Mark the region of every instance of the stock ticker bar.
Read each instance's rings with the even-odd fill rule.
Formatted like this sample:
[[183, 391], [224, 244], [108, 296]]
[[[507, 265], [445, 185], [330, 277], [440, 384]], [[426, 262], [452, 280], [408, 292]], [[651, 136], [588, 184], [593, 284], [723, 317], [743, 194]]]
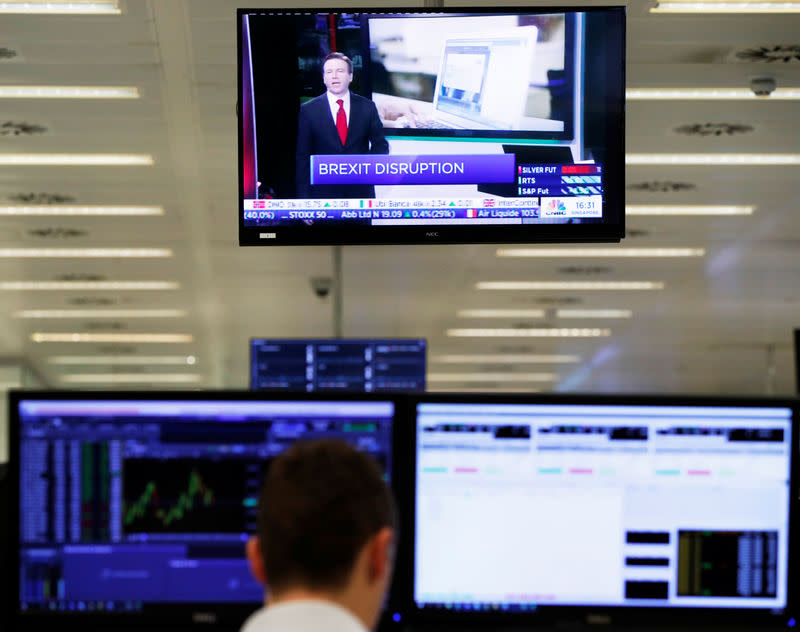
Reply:
[[[521, 224], [549, 219], [602, 218], [602, 166], [592, 164], [551, 165], [531, 164], [520, 164], [507, 180], [518, 194], [514, 197], [428, 198], [322, 199], [258, 199], [244, 200], [244, 218], [249, 223], [271, 223], [289, 221], [347, 221], [375, 225], [476, 224]], [[338, 175], [334, 174], [326, 182], [336, 183]]]

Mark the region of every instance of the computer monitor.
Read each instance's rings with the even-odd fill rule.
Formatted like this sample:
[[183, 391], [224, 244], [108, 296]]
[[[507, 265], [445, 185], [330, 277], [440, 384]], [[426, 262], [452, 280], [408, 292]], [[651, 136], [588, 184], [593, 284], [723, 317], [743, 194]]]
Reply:
[[251, 386], [251, 390], [309, 392], [403, 392], [424, 391], [426, 382], [426, 341], [422, 339], [250, 339]]
[[[624, 235], [624, 151], [625, 7], [488, 7], [468, 7], [388, 9], [376, 6], [356, 9], [238, 9], [239, 167], [239, 245], [486, 243], [619, 241]], [[347, 58], [325, 62], [329, 53]]]
[[[415, 621], [499, 623], [503, 618], [599, 617], [605, 622], [647, 615], [651, 623], [681, 617], [699, 623], [707, 615], [714, 621], [747, 621], [748, 616], [785, 625], [792, 618], [792, 557], [796, 554], [792, 531], [798, 491], [794, 469], [798, 440], [796, 402], [788, 400], [742, 400], [715, 398], [564, 396], [541, 397], [424, 395], [411, 398], [415, 417], [414, 468], [415, 483], [408, 510], [413, 515], [407, 609]], [[664, 618], [651, 618], [655, 608]]]
[[357, 397], [278, 396], [235, 392], [203, 393], [46, 393], [18, 391], [10, 394], [11, 444], [11, 536], [4, 544], [13, 562], [2, 570], [10, 585], [17, 630], [52, 629], [56, 621], [79, 620], [83, 630], [110, 629], [119, 625], [181, 627], [199, 623], [213, 623], [235, 629], [263, 602], [264, 590], [250, 575], [243, 551], [247, 538], [254, 533], [258, 499], [263, 472], [271, 459], [297, 440], [325, 437], [342, 438], [375, 457], [388, 476], [393, 475], [393, 435], [398, 406], [393, 398], [363, 395]]

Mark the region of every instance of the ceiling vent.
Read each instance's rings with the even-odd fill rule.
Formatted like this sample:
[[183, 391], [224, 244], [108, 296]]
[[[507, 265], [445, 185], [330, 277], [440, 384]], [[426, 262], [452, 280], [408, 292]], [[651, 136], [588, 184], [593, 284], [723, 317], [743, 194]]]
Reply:
[[0, 47], [0, 61], [5, 61], [13, 59], [18, 57], [19, 55], [18, 51], [7, 47]]
[[102, 345], [97, 347], [98, 353], [108, 355], [126, 355], [135, 354], [137, 350], [136, 346], [122, 345]]
[[84, 237], [89, 234], [87, 230], [61, 227], [50, 227], [48, 228], [28, 229], [27, 234], [32, 237], [46, 239], [69, 239], [73, 238]]
[[48, 193], [19, 193], [8, 196], [9, 201], [17, 202], [27, 204], [41, 205], [60, 204], [69, 204], [77, 201], [75, 197], [67, 195]]
[[89, 331], [118, 331], [126, 329], [128, 327], [125, 323], [117, 321], [90, 321], [85, 323], [84, 327]]
[[67, 304], [75, 306], [97, 306], [99, 307], [116, 305], [118, 302], [116, 298], [88, 296], [81, 296], [79, 297], [74, 297], [67, 300]]
[[559, 274], [578, 276], [585, 276], [605, 274], [613, 272], [613, 268], [606, 266], [566, 266], [556, 269]]
[[0, 136], [32, 136], [37, 134], [41, 134], [47, 131], [46, 127], [40, 125], [23, 122], [6, 121], [0, 124]]
[[107, 279], [105, 276], [93, 273], [67, 273], [55, 276], [54, 281], [73, 282], [96, 281], [103, 281]]
[[735, 58], [741, 61], [751, 63], [795, 63], [800, 61], [800, 44], [793, 45], [783, 45], [765, 46], [740, 50], [735, 53]]
[[646, 181], [626, 186], [628, 190], [661, 193], [665, 193], [694, 190], [697, 186], [693, 183], [669, 181]]
[[678, 134], [703, 137], [714, 136], [729, 136], [750, 133], [754, 131], [754, 127], [749, 125], [743, 124], [717, 123], [698, 123], [683, 125], [675, 128], [674, 131]]

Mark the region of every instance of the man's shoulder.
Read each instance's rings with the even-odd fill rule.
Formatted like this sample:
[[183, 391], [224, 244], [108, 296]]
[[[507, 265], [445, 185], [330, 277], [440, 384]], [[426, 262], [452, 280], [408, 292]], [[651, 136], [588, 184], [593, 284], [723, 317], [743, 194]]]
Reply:
[[350, 94], [351, 104], [355, 103], [361, 105], [369, 105], [373, 103], [370, 99], [357, 94], [351, 92]]
[[326, 93], [313, 98], [306, 102], [301, 105], [301, 110], [312, 110], [318, 108], [322, 104], [329, 106]]

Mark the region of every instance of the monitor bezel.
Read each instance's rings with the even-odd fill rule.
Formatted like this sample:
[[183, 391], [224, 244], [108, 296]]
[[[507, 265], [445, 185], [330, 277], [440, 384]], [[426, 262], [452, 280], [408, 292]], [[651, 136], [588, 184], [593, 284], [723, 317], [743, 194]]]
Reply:
[[794, 331], [794, 366], [795, 370], [796, 392], [799, 397], [800, 395], [800, 328], [796, 328]]
[[591, 224], [539, 224], [459, 226], [362, 226], [356, 225], [310, 226], [247, 226], [244, 219], [244, 202], [243, 115], [241, 104], [243, 73], [242, 17], [253, 12], [280, 12], [280, 7], [254, 8], [238, 8], [236, 16], [237, 60], [237, 121], [238, 205], [237, 209], [239, 246], [365, 245], [563, 243], [619, 243], [625, 234], [625, 119], [626, 31], [627, 27], [626, 6], [617, 4], [604, 6], [578, 5], [467, 7], [388, 7], [368, 6], [341, 8], [324, 7], [302, 8], [283, 8], [287, 12], [395, 14], [454, 13], [546, 13], [551, 12], [620, 13], [620, 81], [622, 96], [618, 111], [608, 115], [619, 128], [612, 130], [607, 148], [614, 159], [618, 180], [603, 186], [604, 222]]
[[[203, 624], [222, 629], [239, 629], [247, 617], [264, 604], [258, 603], [189, 602], [145, 605], [141, 611], [102, 612], [22, 611], [19, 607], [20, 569], [20, 428], [19, 405], [22, 401], [34, 400], [89, 401], [274, 401], [391, 402], [395, 408], [392, 426], [392, 468], [390, 485], [394, 495], [398, 497], [398, 485], [402, 485], [401, 474], [406, 471], [405, 456], [398, 448], [403, 442], [402, 437], [406, 425], [402, 422], [407, 416], [405, 398], [395, 394], [345, 393], [338, 395], [311, 393], [305, 394], [257, 392], [233, 390], [205, 391], [77, 391], [9, 390], [8, 396], [9, 444], [9, 463], [7, 479], [9, 503], [7, 510], [9, 525], [7, 541], [0, 544], [5, 550], [6, 567], [0, 571], [8, 601], [8, 619], [12, 629], [18, 632], [47, 632], [60, 623], [73, 623], [90, 632], [112, 629], [184, 629]], [[385, 620], [395, 609], [391, 594], [382, 615]]]
[[[427, 386], [428, 343], [426, 338], [337, 338], [333, 337], [329, 338], [254, 337], [249, 338], [249, 386], [252, 391], [262, 393], [300, 393], [309, 391], [298, 391], [287, 389], [255, 389], [254, 384], [255, 375], [254, 366], [254, 345], [258, 342], [275, 342], [281, 344], [296, 342], [314, 344], [325, 343], [364, 344], [384, 342], [417, 343], [423, 343], [424, 350], [425, 373], [421, 390], [412, 392], [424, 392]], [[316, 393], [352, 393], [359, 394], [352, 391], [334, 391], [310, 391]], [[372, 393], [383, 394], [400, 393], [400, 391], [372, 391]]]
[[[399, 568], [396, 575], [398, 588], [395, 598], [406, 624], [423, 626], [464, 625], [486, 630], [504, 626], [553, 624], [574, 626], [651, 624], [655, 621], [665, 625], [695, 624], [699, 627], [730, 627], [734, 625], [785, 628], [797, 615], [797, 600], [795, 596], [798, 572], [798, 544], [792, 536], [797, 531], [800, 500], [798, 493], [800, 478], [797, 468], [800, 456], [800, 400], [786, 397], [751, 397], [642, 394], [636, 395], [576, 394], [449, 394], [432, 392], [421, 395], [410, 395], [408, 400], [409, 430], [405, 437], [408, 466], [408, 483], [402, 487], [400, 499], [407, 537], [401, 540], [398, 554]], [[416, 488], [417, 404], [440, 403], [590, 405], [710, 406], [783, 407], [792, 409], [791, 470], [789, 489], [789, 538], [786, 608], [781, 610], [765, 608], [751, 609], [725, 608], [616, 606], [544, 605], [525, 612], [433, 610], [418, 608], [414, 600], [414, 542], [416, 534]]]

